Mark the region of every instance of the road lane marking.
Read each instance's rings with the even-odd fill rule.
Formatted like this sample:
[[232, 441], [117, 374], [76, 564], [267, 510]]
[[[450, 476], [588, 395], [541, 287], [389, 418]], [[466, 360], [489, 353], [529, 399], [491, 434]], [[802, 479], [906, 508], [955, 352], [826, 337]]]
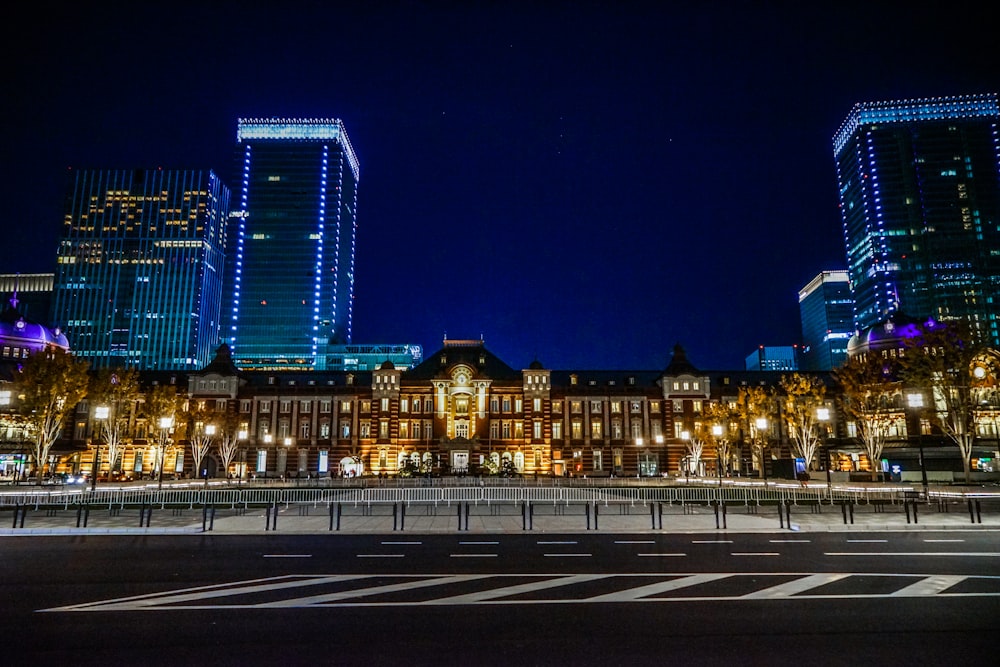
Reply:
[[[746, 574], [724, 573], [577, 574], [527, 573], [448, 575], [437, 574], [289, 575], [221, 583], [37, 610], [41, 612], [75, 612], [171, 610], [215, 610], [287, 608], [410, 607], [429, 604], [446, 605], [497, 605], [580, 604], [617, 601], [647, 603], [762, 600], [844, 599], [849, 600], [901, 597], [949, 598], [962, 597], [1000, 597], [997, 585], [1000, 575], [948, 575], [857, 572], [837, 573], [783, 572], [752, 574], [762, 588], [748, 593], [742, 583]], [[904, 587], [893, 592], [865, 593], [822, 591], [823, 584], [845, 579], [839, 590], [866, 590], [872, 577], [897, 580]], [[606, 583], [605, 593], [588, 597], [592, 589], [573, 585], [598, 580]], [[455, 595], [454, 585], [478, 580], [477, 589]], [[424, 588], [427, 593], [402, 599], [384, 596], [408, 592]], [[712, 590], [692, 588], [722, 579]], [[557, 589], [552, 595], [530, 595], [546, 589]], [[733, 581], [734, 588], [727, 592], [725, 579]], [[959, 581], [964, 581], [961, 591], [951, 592]], [[855, 586], [850, 582], [853, 577], [859, 578]], [[268, 599], [260, 602], [262, 592]]]
[[490, 557], [498, 557], [498, 553], [454, 553], [449, 555], [450, 557], [455, 558], [467, 558]]
[[696, 574], [668, 580], [587, 598], [587, 602], [618, 602], [633, 601], [655, 595], [721, 579], [728, 578], [732, 574]]
[[613, 543], [618, 544], [653, 544], [656, 542], [653, 540], [617, 540]]
[[770, 543], [809, 543], [812, 541], [807, 539], [800, 540], [769, 540]]
[[589, 553], [545, 553], [544, 556], [547, 557], [590, 557], [593, 555]]
[[957, 543], [966, 541], [963, 539], [925, 539], [922, 541], [929, 543], [948, 543], [953, 542]]
[[500, 543], [497, 541], [460, 541], [459, 544], [462, 545], [497, 545]]
[[312, 557], [312, 554], [263, 554], [263, 558], [307, 558]]
[[637, 556], [642, 557], [684, 557], [688, 554], [684, 553], [638, 553]]
[[523, 583], [516, 585], [508, 586], [437, 599], [429, 602], [431, 604], [471, 604], [491, 601], [497, 598], [533, 592], [545, 589], [565, 586], [578, 583], [583, 583], [606, 578], [606, 575], [583, 575], [560, 576], [553, 579]]
[[848, 539], [847, 542], [850, 543], [887, 543], [889, 540], [881, 539], [853, 539], [855, 540]]
[[734, 542], [731, 540], [693, 540], [691, 544], [730, 544]]
[[923, 556], [932, 557], [1000, 557], [1000, 552], [827, 552], [823, 555], [832, 556], [859, 556], [863, 557], [876, 556], [903, 557]]
[[386, 545], [422, 545], [422, 541], [383, 541], [379, 544]]
[[356, 557], [361, 558], [403, 558], [405, 554], [357, 554]]
[[731, 552], [730, 556], [778, 556], [781, 554], [778, 552]]
[[537, 541], [536, 544], [539, 545], [573, 545], [578, 543], [575, 541]]
[[789, 597], [817, 587], [849, 577], [849, 574], [834, 573], [836, 574], [814, 574], [798, 579], [755, 591], [742, 596], [741, 599], [771, 599]]
[[968, 577], [960, 575], [933, 575], [896, 591], [891, 594], [892, 597], [920, 596], [933, 595], [940, 593], [965, 580]]
[[332, 602], [337, 602], [354, 598], [413, 590], [413, 589], [437, 586], [463, 582], [483, 578], [490, 575], [455, 575], [453, 576], [440, 576], [424, 580], [406, 581], [367, 588], [338, 591], [300, 598], [268, 602], [250, 606], [257, 608], [269, 608], [296, 607], [314, 605], [322, 605]]

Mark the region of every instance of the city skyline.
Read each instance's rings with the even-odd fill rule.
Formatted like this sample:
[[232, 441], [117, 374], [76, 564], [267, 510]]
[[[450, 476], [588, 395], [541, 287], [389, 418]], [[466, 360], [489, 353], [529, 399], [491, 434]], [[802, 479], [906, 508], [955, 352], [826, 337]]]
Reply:
[[[831, 137], [856, 102], [992, 92], [998, 84], [987, 57], [988, 22], [975, 4], [943, 13], [892, 2], [809, 8], [733, 2], [707, 10], [627, 4], [610, 10], [599, 3], [455, 7], [430, 3], [390, 3], [325, 10], [315, 3], [292, 3], [279, 13], [225, 2], [198, 8], [199, 22], [192, 26], [187, 3], [97, 12], [71, 8], [49, 21], [32, 21], [4, 47], [20, 54], [6, 124], [18, 128], [9, 157], [0, 273], [53, 271], [67, 167], [215, 169], [235, 193], [230, 161], [238, 117], [342, 117], [361, 161], [353, 341], [368, 343], [413, 342], [433, 352], [444, 338], [483, 338], [490, 349], [517, 366], [537, 358], [549, 368], [664, 368], [677, 342], [700, 369], [739, 368], [753, 348], [800, 343], [797, 293], [818, 273], [846, 267]], [[157, 40], [175, 47], [160, 68], [145, 69], [142, 47]]]

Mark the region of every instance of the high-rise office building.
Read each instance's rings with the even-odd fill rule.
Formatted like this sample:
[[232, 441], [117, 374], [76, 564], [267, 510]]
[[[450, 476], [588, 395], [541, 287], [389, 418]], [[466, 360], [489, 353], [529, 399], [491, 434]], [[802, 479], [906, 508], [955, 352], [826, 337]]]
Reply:
[[1000, 344], [1000, 147], [998, 94], [989, 94], [856, 104], [833, 139], [849, 274], [855, 306], [855, 327], [866, 330], [899, 310], [910, 316], [942, 320], [967, 319], [992, 345]]
[[54, 273], [37, 273], [25, 274], [16, 273], [12, 274], [0, 274], [0, 304], [9, 303], [12, 298], [16, 298], [18, 302], [17, 310], [24, 316], [38, 321], [47, 322], [51, 312], [54, 281]]
[[799, 369], [798, 354], [798, 346], [761, 346], [747, 356], [745, 362], [745, 371], [795, 371]]
[[828, 371], [840, 366], [846, 358], [848, 343], [854, 332], [853, 317], [853, 304], [847, 270], [821, 272], [799, 291], [799, 301], [803, 347], [800, 357], [800, 369], [810, 371]]
[[201, 368], [209, 362], [219, 340], [226, 224], [230, 195], [228, 187], [210, 170], [79, 170], [71, 173], [62, 237], [58, 246], [51, 324], [62, 327], [76, 356], [89, 360], [94, 368], [120, 366], [148, 369], [179, 370]]
[[243, 369], [324, 369], [327, 346], [351, 342], [357, 195], [359, 165], [342, 122], [335, 119], [239, 119], [237, 132], [239, 199], [232, 212], [230, 237], [234, 246], [229, 267], [226, 332], [235, 363]]

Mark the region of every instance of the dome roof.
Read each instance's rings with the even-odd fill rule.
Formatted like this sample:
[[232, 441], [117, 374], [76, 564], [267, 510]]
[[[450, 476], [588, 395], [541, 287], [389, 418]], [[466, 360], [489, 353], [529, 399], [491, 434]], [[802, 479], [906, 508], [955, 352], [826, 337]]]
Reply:
[[903, 341], [919, 334], [921, 327], [926, 323], [918, 318], [911, 317], [901, 312], [896, 312], [881, 322], [855, 334], [848, 342], [847, 351], [848, 356], [852, 356], [872, 350], [893, 349], [903, 348]]
[[17, 297], [10, 299], [10, 306], [4, 309], [0, 316], [0, 343], [14, 347], [28, 348], [32, 352], [49, 347], [56, 347], [69, 350], [69, 342], [65, 335], [57, 328], [53, 330], [39, 323], [26, 319], [17, 308]]
[[395, 369], [395, 365], [392, 361], [387, 359], [381, 364], [380, 369], [383, 370], [391, 370]]
[[541, 363], [541, 362], [536, 359], [531, 362], [529, 366], [529, 370], [539, 370], [544, 369], [544, 367]]

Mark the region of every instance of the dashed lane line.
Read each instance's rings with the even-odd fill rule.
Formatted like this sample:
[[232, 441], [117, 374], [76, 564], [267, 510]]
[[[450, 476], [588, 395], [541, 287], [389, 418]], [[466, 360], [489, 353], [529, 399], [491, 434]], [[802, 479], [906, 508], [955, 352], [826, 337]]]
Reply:
[[262, 558], [308, 558], [312, 557], [312, 554], [263, 554]]

